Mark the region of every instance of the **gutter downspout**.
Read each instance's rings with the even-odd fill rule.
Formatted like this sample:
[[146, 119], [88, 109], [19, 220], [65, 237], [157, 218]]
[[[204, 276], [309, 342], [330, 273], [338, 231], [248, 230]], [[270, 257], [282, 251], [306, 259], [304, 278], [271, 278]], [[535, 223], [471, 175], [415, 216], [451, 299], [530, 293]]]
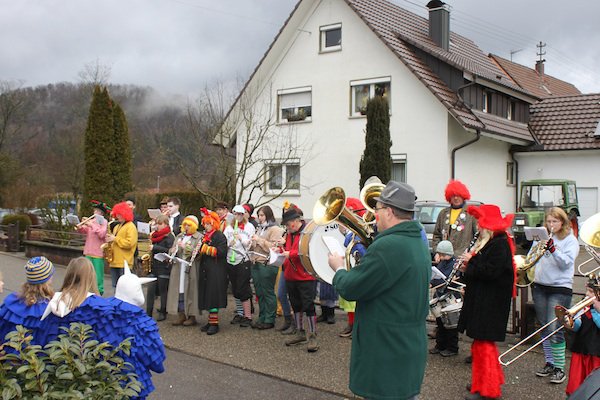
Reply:
[[455, 153], [459, 150], [472, 144], [478, 141], [481, 137], [481, 133], [479, 129], [477, 129], [476, 132], [476, 137], [473, 139], [456, 147], [452, 149], [451, 156], [451, 179], [455, 179], [455, 171], [456, 155]]
[[519, 165], [517, 160], [515, 157], [515, 149], [511, 148], [509, 149], [509, 153], [514, 164], [515, 168], [515, 211], [518, 211], [519, 199], [519, 169], [518, 165]]

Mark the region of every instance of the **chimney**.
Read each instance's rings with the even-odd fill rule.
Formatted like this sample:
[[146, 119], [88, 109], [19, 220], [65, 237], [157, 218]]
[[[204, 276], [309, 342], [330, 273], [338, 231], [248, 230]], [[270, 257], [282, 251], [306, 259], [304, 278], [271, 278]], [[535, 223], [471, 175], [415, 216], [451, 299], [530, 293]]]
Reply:
[[449, 7], [443, 2], [439, 0], [432, 0], [427, 4], [427, 8], [429, 8], [429, 36], [437, 45], [447, 51], [449, 51], [449, 40], [450, 34], [449, 19]]
[[544, 65], [545, 59], [540, 60], [536, 61], [535, 69], [538, 74], [538, 75], [543, 76], [544, 74]]

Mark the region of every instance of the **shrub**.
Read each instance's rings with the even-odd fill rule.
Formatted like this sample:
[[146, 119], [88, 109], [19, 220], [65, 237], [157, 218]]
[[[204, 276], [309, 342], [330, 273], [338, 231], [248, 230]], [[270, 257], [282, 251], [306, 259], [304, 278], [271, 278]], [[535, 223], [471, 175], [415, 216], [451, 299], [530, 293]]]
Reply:
[[32, 224], [31, 219], [28, 215], [22, 214], [8, 214], [3, 217], [2, 221], [2, 225], [10, 225], [19, 222], [19, 232], [22, 233], [26, 231], [27, 227]]
[[5, 343], [0, 346], [0, 383], [2, 400], [17, 399], [126, 399], [139, 395], [141, 388], [131, 364], [124, 361], [122, 354], [130, 355], [131, 342], [128, 338], [115, 347], [106, 342], [100, 343], [92, 338], [95, 334], [90, 326], [82, 323], [72, 323], [69, 328], [61, 327], [65, 332], [42, 348], [38, 345], [31, 345], [32, 338], [31, 331], [19, 325], [16, 330], [7, 334]]

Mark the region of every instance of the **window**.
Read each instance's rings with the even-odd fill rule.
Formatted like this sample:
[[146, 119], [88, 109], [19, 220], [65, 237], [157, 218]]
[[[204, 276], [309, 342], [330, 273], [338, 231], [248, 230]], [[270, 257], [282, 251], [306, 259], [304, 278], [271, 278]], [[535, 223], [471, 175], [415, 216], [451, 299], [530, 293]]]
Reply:
[[391, 110], [391, 77], [386, 78], [380, 78], [355, 81], [350, 81], [351, 91], [351, 116], [355, 116], [366, 115], [366, 110], [367, 102], [377, 94], [386, 98]]
[[279, 116], [279, 122], [284, 123], [304, 121], [312, 121], [312, 91], [311, 87], [301, 87], [301, 88], [278, 90]]
[[492, 113], [492, 94], [489, 92], [485, 92], [484, 90], [483, 94], [482, 105], [482, 111], [488, 113]]
[[399, 182], [406, 182], [406, 154], [394, 154], [390, 156], [392, 160], [391, 181], [392, 180]]
[[274, 161], [266, 164], [266, 193], [278, 193], [284, 191], [299, 192], [300, 186], [300, 164], [299, 160], [282, 162]]
[[513, 101], [509, 101], [508, 107], [507, 110], [507, 119], [510, 120], [514, 120], [516, 112], [516, 103]]
[[506, 184], [509, 186], [514, 186], [515, 184], [515, 163], [513, 162], [507, 162], [506, 175]]
[[341, 41], [342, 37], [341, 24], [336, 24], [320, 27], [320, 52], [326, 52], [337, 51], [341, 50]]

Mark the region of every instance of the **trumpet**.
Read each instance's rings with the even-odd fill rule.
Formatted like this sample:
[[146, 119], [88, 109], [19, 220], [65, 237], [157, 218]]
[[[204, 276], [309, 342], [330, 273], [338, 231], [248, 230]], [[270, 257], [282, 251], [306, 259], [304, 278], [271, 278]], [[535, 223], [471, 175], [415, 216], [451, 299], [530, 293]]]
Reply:
[[[568, 309], [559, 305], [555, 307], [555, 313], [556, 317], [516, 344], [511, 348], [500, 355], [498, 358], [499, 363], [505, 366], [508, 366], [529, 352], [543, 342], [564, 328], [573, 329], [574, 323], [575, 320], [583, 315], [583, 311], [593, 303], [596, 299], [600, 299], [600, 279], [592, 277], [589, 279], [592, 280], [594, 288], [595, 296], [585, 298]], [[552, 324], [557, 320], [562, 325], [544, 337], [517, 356], [507, 361], [503, 361], [503, 357], [512, 352], [524, 343]]]
[[88, 217], [83, 218], [78, 224], [76, 224], [74, 228], [77, 229], [81, 228], [82, 226], [92, 219], [96, 217], [96, 214], [94, 214]]

